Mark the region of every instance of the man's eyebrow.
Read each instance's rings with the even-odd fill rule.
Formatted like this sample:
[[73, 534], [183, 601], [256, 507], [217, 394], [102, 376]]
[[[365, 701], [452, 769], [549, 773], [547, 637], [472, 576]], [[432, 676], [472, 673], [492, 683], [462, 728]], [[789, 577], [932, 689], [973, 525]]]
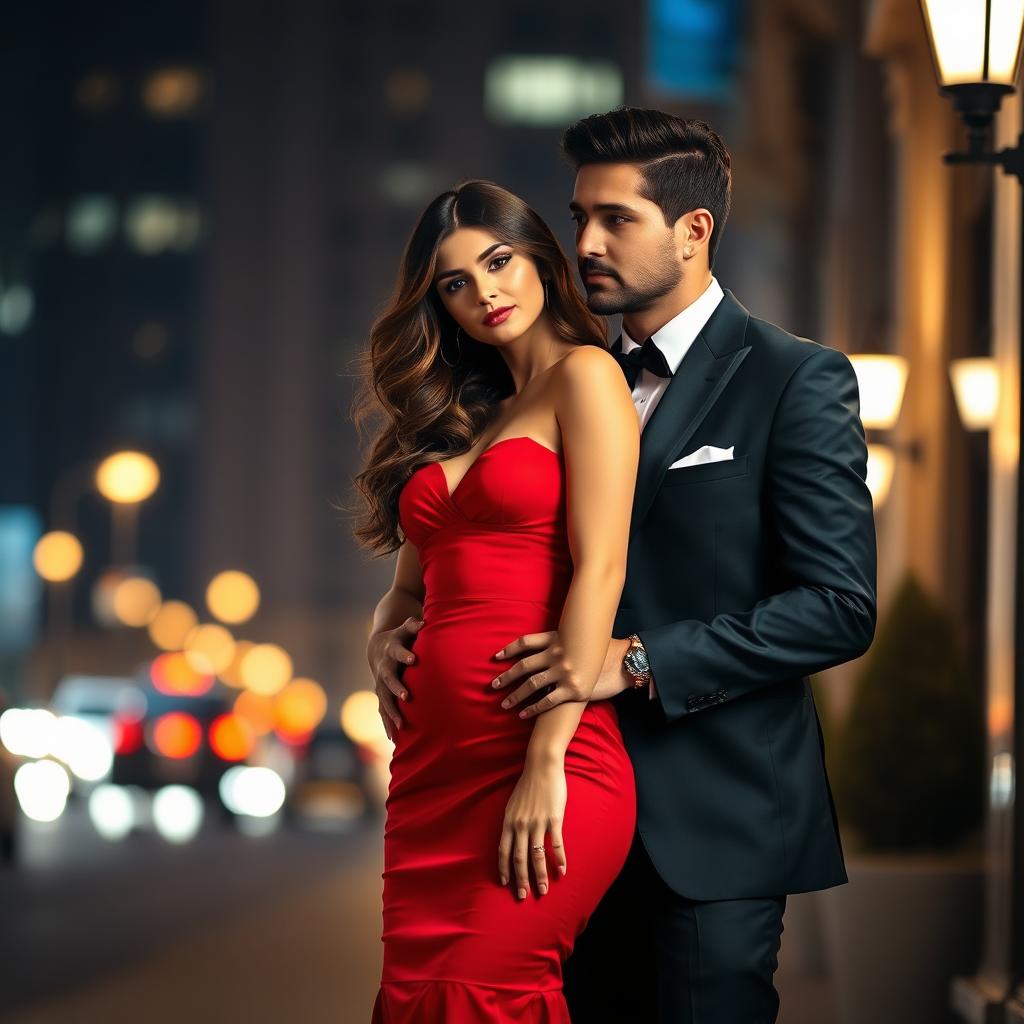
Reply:
[[[599, 211], [619, 213], [626, 213], [634, 215], [639, 215], [639, 211], [625, 204], [617, 203], [601, 203], [594, 206], [594, 211]], [[585, 212], [582, 206], [574, 201], [570, 201], [569, 206], [570, 210], [574, 212]]]
[[[465, 273], [463, 269], [454, 269], [438, 274], [435, 280], [436, 283], [443, 279]], [[492, 245], [482, 252], [477, 258], [477, 262], [481, 262], [493, 251], [505, 243], [501, 242], [497, 242]]]

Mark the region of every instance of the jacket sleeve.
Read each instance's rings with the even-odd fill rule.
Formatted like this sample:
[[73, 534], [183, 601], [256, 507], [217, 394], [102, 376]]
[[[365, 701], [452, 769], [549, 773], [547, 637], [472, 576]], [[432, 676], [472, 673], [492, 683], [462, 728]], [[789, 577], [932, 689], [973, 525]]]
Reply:
[[773, 684], [808, 675], [862, 655], [871, 644], [876, 624], [876, 545], [872, 500], [866, 484], [867, 447], [860, 417], [857, 379], [850, 360], [837, 349], [821, 348], [798, 365], [780, 396], [771, 425], [765, 464], [766, 543], [773, 549], [774, 577], [784, 585], [746, 612], [719, 614], [709, 622], [689, 619], [637, 631], [649, 657], [657, 699], [668, 721]]

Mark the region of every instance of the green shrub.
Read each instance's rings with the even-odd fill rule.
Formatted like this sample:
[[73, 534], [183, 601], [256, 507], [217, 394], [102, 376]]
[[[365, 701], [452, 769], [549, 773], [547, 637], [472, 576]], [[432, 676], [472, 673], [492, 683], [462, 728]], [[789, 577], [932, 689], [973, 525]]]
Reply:
[[842, 824], [853, 827], [865, 850], [900, 850], [947, 848], [959, 844], [982, 820], [984, 804], [985, 737], [982, 684], [969, 675], [957, 643], [954, 624], [947, 612], [908, 574], [902, 583], [859, 674], [845, 726], [838, 731], [833, 788]]

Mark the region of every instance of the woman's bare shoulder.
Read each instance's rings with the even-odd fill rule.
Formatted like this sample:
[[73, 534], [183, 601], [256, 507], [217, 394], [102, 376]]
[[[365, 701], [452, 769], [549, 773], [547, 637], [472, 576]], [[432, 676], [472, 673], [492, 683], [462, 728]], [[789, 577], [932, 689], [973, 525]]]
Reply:
[[606, 381], [615, 384], [625, 384], [625, 379], [615, 357], [605, 348], [590, 344], [579, 344], [555, 365], [552, 376], [560, 385], [573, 387], [581, 385], [599, 385]]

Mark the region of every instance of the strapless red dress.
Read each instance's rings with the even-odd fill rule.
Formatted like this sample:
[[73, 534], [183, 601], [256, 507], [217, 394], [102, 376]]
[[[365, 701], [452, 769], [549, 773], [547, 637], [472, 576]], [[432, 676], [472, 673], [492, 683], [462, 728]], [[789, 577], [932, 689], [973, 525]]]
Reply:
[[384, 842], [383, 973], [372, 1017], [374, 1024], [570, 1024], [562, 989], [562, 964], [599, 901], [625, 862], [635, 827], [635, 781], [611, 701], [589, 703], [566, 753], [567, 804], [562, 828], [568, 873], [559, 875], [547, 835], [549, 892], [538, 897], [532, 874], [530, 895], [522, 901], [498, 880], [498, 849], [506, 804], [524, 766], [526, 750], [534, 722], [499, 706], [506, 692], [492, 689], [491, 679], [516, 660], [496, 660], [493, 654], [521, 634], [556, 629], [573, 571], [567, 536], [565, 471], [561, 455], [528, 437], [509, 437], [482, 452], [450, 495], [443, 469], [435, 461], [417, 469], [399, 495], [399, 520], [405, 534], [419, 552], [425, 581], [424, 623], [414, 641], [416, 661], [402, 670], [409, 694], [392, 758]]

